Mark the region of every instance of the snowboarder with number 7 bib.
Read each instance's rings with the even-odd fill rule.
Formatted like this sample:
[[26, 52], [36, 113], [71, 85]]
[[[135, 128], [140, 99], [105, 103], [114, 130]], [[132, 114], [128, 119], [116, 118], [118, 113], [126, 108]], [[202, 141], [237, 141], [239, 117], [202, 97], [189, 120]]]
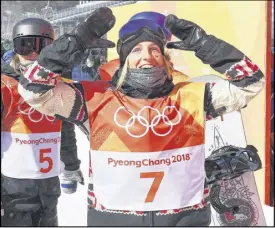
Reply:
[[[78, 63], [87, 48], [111, 48], [115, 46], [113, 42], [100, 38], [115, 26], [115, 17], [109, 8], [104, 7], [96, 10], [83, 22], [78, 25], [70, 32], [63, 35], [51, 45], [42, 50], [37, 62], [29, 65], [20, 81], [19, 91], [28, 104], [42, 113], [52, 116], [59, 116], [82, 126], [91, 141], [90, 156], [90, 179], [88, 197], [89, 201], [88, 214], [88, 226], [208, 226], [211, 220], [208, 202], [208, 190], [205, 185], [204, 154], [204, 130], [205, 116], [213, 117], [241, 109], [263, 89], [265, 81], [263, 74], [256, 64], [240, 51], [226, 42], [206, 33], [202, 28], [192, 22], [169, 15], [165, 19], [165, 28], [158, 25], [151, 20], [141, 19], [130, 20], [120, 29], [117, 47], [121, 66], [110, 82], [102, 81], [74, 83], [70, 84], [59, 80], [57, 76], [66, 68], [71, 68]], [[167, 47], [180, 50], [193, 51], [198, 58], [218, 72], [226, 75], [229, 80], [222, 80], [216, 83], [186, 82], [173, 84], [171, 76], [172, 67], [164, 57], [166, 38], [165, 29], [181, 40], [180, 42], [168, 42]]]

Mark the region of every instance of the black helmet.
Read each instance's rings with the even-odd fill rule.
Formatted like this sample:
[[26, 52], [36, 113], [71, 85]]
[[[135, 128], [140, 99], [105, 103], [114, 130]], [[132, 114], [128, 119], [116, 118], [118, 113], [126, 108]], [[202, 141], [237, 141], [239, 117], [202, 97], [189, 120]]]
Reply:
[[13, 28], [12, 39], [15, 40], [16, 38], [30, 36], [36, 36], [48, 38], [54, 40], [55, 36], [55, 33], [53, 27], [50, 23], [45, 20], [38, 18], [26, 18], [16, 23], [14, 27]]

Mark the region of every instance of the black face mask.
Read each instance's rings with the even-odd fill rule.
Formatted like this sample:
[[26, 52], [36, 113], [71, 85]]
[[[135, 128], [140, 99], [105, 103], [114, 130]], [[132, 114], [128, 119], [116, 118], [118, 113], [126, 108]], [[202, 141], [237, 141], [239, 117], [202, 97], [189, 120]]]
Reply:
[[[120, 89], [121, 92], [131, 97], [137, 98], [150, 99], [162, 97], [167, 95], [171, 92], [174, 87], [173, 81], [169, 79], [165, 67], [153, 67], [155, 68], [143, 69], [128, 69], [125, 79]], [[120, 75], [121, 71], [117, 71], [112, 80], [112, 85], [116, 86]]]

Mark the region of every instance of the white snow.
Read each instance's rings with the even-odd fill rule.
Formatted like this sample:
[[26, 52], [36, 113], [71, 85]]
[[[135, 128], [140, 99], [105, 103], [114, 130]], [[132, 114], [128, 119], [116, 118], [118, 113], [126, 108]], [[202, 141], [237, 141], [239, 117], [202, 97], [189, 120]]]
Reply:
[[[81, 161], [81, 167], [85, 180], [85, 186], [79, 185], [78, 183], [78, 188], [76, 193], [72, 194], [67, 194], [63, 193], [59, 199], [58, 208], [59, 226], [87, 226], [87, 194], [88, 178], [89, 156], [89, 143], [85, 135], [80, 131], [78, 127], [76, 127], [77, 142], [78, 152], [78, 156]], [[274, 226], [274, 207], [270, 207], [263, 204], [263, 208], [266, 220], [267, 226]]]
[[58, 208], [59, 226], [87, 226], [87, 199], [88, 179], [89, 157], [89, 142], [87, 139], [86, 135], [83, 134], [77, 126], [76, 129], [77, 144], [78, 152], [78, 157], [81, 161], [81, 169], [83, 173], [85, 184], [84, 186], [79, 184], [77, 190], [74, 194], [66, 194], [62, 192], [60, 199], [59, 197]]

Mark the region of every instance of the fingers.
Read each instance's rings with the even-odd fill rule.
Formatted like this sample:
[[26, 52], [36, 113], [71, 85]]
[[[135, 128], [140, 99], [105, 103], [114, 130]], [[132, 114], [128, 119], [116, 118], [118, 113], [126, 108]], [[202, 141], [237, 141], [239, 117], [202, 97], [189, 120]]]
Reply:
[[84, 185], [84, 178], [79, 176], [74, 180], [76, 181], [82, 185]]
[[183, 19], [179, 19], [174, 15], [171, 14], [167, 16], [165, 20], [165, 27], [172, 33], [176, 33], [180, 32], [177, 30], [188, 29], [191, 27], [194, 27], [195, 24], [193, 22]]
[[77, 181], [82, 185], [84, 185], [84, 178], [82, 173], [80, 169], [77, 173]]
[[171, 30], [176, 20], [178, 20], [178, 19], [175, 15], [171, 14], [167, 16], [166, 15], [165, 24], [166, 29], [170, 31], [171, 33]]
[[174, 15], [171, 14], [167, 16], [165, 21], [165, 25], [168, 31], [169, 31], [175, 36], [181, 40], [185, 40], [188, 36], [192, 36], [192, 31], [198, 27], [192, 22], [188, 21], [184, 19], [179, 19]]
[[103, 39], [100, 39], [96, 40], [96, 43], [97, 47], [104, 48], [112, 48], [116, 46], [114, 42], [107, 40]]
[[83, 178], [82, 174], [83, 173], [79, 174], [78, 178], [79, 176], [78, 181], [81, 185], [82, 185], [86, 184], [84, 182], [84, 176]]
[[112, 18], [113, 14], [111, 9], [107, 7], [102, 7], [100, 8], [99, 8], [93, 11], [89, 17], [85, 19], [87, 20], [84, 21], [92, 21], [96, 19], [106, 20], [107, 19]]
[[110, 9], [106, 7], [102, 7], [92, 12], [92, 13], [85, 21], [90, 24], [90, 29], [97, 31], [96, 34], [100, 37], [106, 33], [113, 28], [114, 24], [115, 26], [116, 19], [111, 10], [112, 9]]
[[166, 45], [168, 49], [177, 49], [184, 50], [188, 50], [190, 49], [184, 46], [182, 41], [178, 41], [176, 42], [170, 42], [166, 44], [168, 45]]
[[103, 39], [95, 39], [97, 40], [93, 40], [91, 44], [88, 48], [111, 48], [115, 47], [115, 43], [114, 43], [111, 41]]
[[78, 41], [80, 44], [80, 46], [86, 49], [97, 48], [111, 48], [116, 46], [113, 42], [107, 40], [101, 39], [102, 35], [103, 37], [107, 32], [111, 30], [115, 23], [116, 19], [111, 10], [112, 9], [110, 9], [106, 7], [102, 7], [92, 12], [88, 18], [83, 22], [76, 26], [72, 31], [72, 33], [78, 37]]

